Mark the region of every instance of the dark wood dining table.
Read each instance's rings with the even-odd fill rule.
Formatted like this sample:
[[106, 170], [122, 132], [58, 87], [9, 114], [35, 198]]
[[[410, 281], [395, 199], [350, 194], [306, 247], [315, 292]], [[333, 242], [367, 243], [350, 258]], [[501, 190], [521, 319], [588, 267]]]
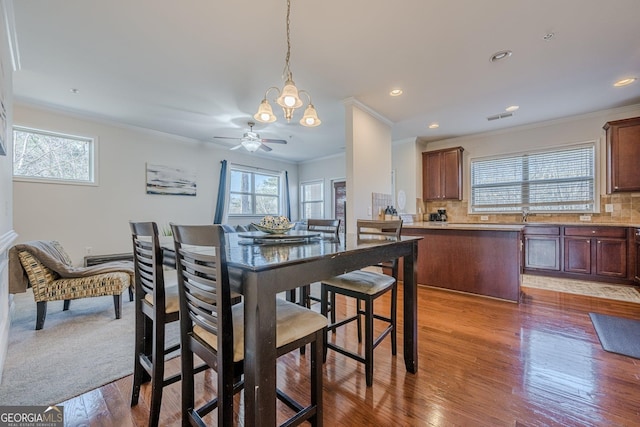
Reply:
[[275, 315], [277, 294], [337, 275], [396, 258], [403, 258], [403, 345], [405, 366], [408, 372], [416, 373], [418, 369], [416, 263], [419, 237], [403, 236], [400, 241], [381, 239], [358, 240], [355, 234], [344, 235], [337, 239], [306, 238], [281, 240], [254, 240], [256, 233], [228, 233], [227, 238], [227, 261], [232, 287], [243, 295], [244, 301], [245, 333], [244, 377], [245, 381], [244, 396], [245, 425], [256, 426], [276, 426], [276, 380]]

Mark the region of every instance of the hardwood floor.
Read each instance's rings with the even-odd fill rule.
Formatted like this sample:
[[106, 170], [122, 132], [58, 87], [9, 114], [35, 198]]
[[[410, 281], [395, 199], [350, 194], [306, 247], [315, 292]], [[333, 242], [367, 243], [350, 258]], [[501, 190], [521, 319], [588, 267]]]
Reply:
[[[640, 319], [640, 305], [528, 288], [523, 288], [523, 301], [519, 304], [422, 287], [419, 291], [419, 372], [414, 375], [406, 372], [402, 357], [400, 325], [398, 356], [392, 357], [388, 338], [375, 351], [374, 387], [366, 388], [363, 365], [330, 351], [325, 365], [324, 400], [324, 426], [625, 426], [640, 425], [640, 360], [606, 352], [601, 347], [588, 315], [595, 312]], [[150, 392], [148, 384], [143, 386], [139, 405], [130, 409], [131, 375], [64, 402], [66, 424], [70, 426], [146, 426]], [[294, 352], [278, 360], [278, 382], [280, 387], [304, 400], [308, 390], [306, 357]], [[165, 388], [160, 419], [163, 426], [180, 426], [180, 383]], [[215, 393], [215, 373], [206, 372], [199, 375], [197, 386], [199, 395]], [[355, 329], [343, 329], [331, 338], [358, 348]], [[353, 311], [354, 307], [338, 299], [338, 312]], [[179, 370], [179, 358], [168, 361], [169, 371]], [[237, 420], [242, 418], [241, 400], [236, 396]], [[279, 417], [283, 420], [291, 414], [279, 405]]]

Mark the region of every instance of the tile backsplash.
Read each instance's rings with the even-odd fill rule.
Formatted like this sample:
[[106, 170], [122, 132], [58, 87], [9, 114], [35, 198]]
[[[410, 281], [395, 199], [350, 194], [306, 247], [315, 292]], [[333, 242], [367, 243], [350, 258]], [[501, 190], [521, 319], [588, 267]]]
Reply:
[[[624, 224], [640, 224], [640, 193], [626, 193], [622, 194], [600, 195], [600, 213], [591, 215], [591, 223]], [[464, 223], [505, 223], [522, 222], [522, 214], [486, 214], [488, 221], [481, 221], [481, 214], [468, 214], [468, 201], [434, 201], [422, 202], [425, 220], [428, 220], [428, 213], [436, 212], [437, 208], [446, 208], [449, 222]], [[585, 221], [580, 221], [580, 216], [585, 214], [543, 214], [531, 213], [528, 218], [528, 222], [571, 223], [590, 223]], [[605, 212], [605, 205], [612, 205], [614, 212]]]

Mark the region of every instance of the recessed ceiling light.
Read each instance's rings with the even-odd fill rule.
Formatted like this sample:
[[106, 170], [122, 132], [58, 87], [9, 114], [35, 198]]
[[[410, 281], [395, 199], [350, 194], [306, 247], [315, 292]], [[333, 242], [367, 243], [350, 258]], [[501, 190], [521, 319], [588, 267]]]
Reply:
[[399, 96], [403, 93], [402, 89], [394, 89], [390, 91], [390, 95], [393, 96]]
[[70, 91], [71, 93], [75, 94], [79, 93], [79, 89], [75, 88], [71, 88]]
[[542, 38], [546, 41], [549, 41], [553, 39], [555, 35], [553, 32], [548, 32], [550, 33], [546, 33]]
[[508, 50], [505, 50], [494, 53], [490, 58], [491, 63], [492, 62], [496, 62], [507, 58], [511, 56], [512, 55], [512, 51]]
[[619, 80], [614, 83], [614, 87], [620, 87], [629, 85], [633, 83], [638, 79], [634, 77], [632, 78], [626, 78]]
[[432, 123], [427, 127], [430, 129], [435, 129], [439, 128], [439, 124], [435, 122], [433, 123]]
[[511, 105], [504, 110], [508, 112], [513, 112], [519, 109], [520, 107], [516, 105]]

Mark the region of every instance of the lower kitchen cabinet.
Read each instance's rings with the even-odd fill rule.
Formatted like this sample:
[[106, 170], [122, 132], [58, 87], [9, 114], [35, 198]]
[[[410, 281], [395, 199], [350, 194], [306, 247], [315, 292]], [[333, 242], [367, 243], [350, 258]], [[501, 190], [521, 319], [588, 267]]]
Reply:
[[636, 239], [634, 247], [633, 230], [626, 227], [611, 226], [561, 225], [527, 225], [524, 231], [524, 272], [532, 274], [546, 274], [555, 276], [616, 283], [629, 283], [635, 279], [640, 282], [640, 233]]
[[627, 228], [621, 227], [596, 227], [582, 226], [580, 227], [564, 227], [564, 271], [570, 273], [578, 273], [595, 276], [594, 279], [600, 277], [627, 279]]

